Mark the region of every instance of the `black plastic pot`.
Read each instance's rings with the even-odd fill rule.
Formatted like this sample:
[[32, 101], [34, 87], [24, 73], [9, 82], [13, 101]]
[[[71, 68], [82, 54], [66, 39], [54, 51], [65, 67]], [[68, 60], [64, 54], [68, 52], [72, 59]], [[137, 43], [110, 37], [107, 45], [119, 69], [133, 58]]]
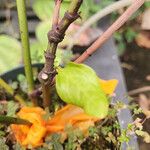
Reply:
[[[108, 42], [107, 42], [98, 50], [84, 63], [92, 67], [102, 79], [110, 79], [114, 78], [119, 80], [119, 84], [116, 90], [116, 96], [117, 94], [116, 101], [119, 100], [120, 100], [124, 103], [128, 104], [128, 101], [126, 97], [125, 99], [125, 94], [127, 93], [126, 88], [125, 81], [124, 83], [124, 78], [118, 57], [116, 52], [116, 48], [112, 37]], [[130, 111], [127, 108], [119, 113], [118, 114], [118, 119], [122, 129], [126, 128], [128, 124], [132, 122], [132, 119]], [[8, 82], [10, 80], [15, 80], [18, 74], [24, 74], [24, 68], [25, 67], [21, 66], [17, 68], [9, 71], [5, 73], [0, 76], [2, 78], [6, 81]], [[137, 138], [136, 136], [132, 136], [129, 145], [132, 147], [134, 147], [134, 150], [138, 150], [139, 149], [138, 147]], [[33, 67], [42, 68], [43, 65], [41, 64], [34, 64]], [[127, 145], [124, 143], [122, 146], [122, 150], [126, 150], [127, 149]]]

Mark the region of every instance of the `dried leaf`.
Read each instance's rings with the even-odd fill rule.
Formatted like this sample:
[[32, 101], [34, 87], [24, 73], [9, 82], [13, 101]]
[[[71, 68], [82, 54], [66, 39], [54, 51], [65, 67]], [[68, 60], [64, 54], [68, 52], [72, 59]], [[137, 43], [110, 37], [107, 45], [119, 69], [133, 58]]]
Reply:
[[138, 34], [136, 38], [136, 42], [138, 46], [143, 47], [149, 49], [150, 49], [150, 31], [142, 31], [142, 32]]
[[149, 109], [150, 105], [150, 101], [144, 94], [140, 94], [139, 96], [140, 100], [139, 99], [139, 104], [141, 108], [143, 113], [145, 114], [147, 118], [150, 118], [150, 110]]
[[147, 132], [140, 130], [136, 130], [135, 133], [139, 136], [143, 137], [143, 139], [146, 143], [150, 143], [150, 136]]

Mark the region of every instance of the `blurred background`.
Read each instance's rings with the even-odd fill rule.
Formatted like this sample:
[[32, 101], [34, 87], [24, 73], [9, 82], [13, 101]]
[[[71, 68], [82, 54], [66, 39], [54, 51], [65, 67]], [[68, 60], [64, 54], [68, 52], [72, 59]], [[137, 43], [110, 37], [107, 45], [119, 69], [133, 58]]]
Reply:
[[[124, 72], [125, 77], [128, 91], [135, 99], [143, 99], [150, 103], [150, 2], [146, 2], [128, 21], [122, 28], [113, 35], [116, 44], [118, 55], [120, 56], [121, 64], [120, 64]], [[16, 5], [15, 0], [0, 0], [0, 74], [5, 72], [18, 66], [23, 64], [22, 53], [17, 16]], [[112, 4], [116, 0], [85, 0], [81, 9], [81, 19], [79, 19], [73, 24], [72, 24], [67, 32], [65, 40], [59, 44], [59, 50], [57, 56], [58, 62], [61, 55], [72, 60], [79, 56], [103, 31], [97, 26], [97, 21], [91, 23], [93, 25], [89, 27], [76, 38], [76, 33], [87, 20], [95, 14], [99, 12], [104, 8]], [[44, 61], [43, 53], [46, 48], [47, 44], [47, 33], [51, 27], [51, 23], [54, 5], [54, 0], [26, 0], [27, 8], [27, 16], [29, 32], [32, 63], [43, 63]], [[126, 7], [121, 8], [116, 11], [113, 11], [109, 16], [110, 22], [113, 22], [117, 17], [123, 13]], [[60, 16], [62, 16], [68, 7], [70, 0], [64, 0], [64, 2], [62, 3]], [[149, 121], [144, 125], [145, 130], [150, 132], [150, 128], [148, 127]], [[66, 53], [67, 49], [71, 47], [73, 52]], [[144, 149], [144, 145], [141, 140], [141, 149]], [[147, 148], [150, 146], [146, 144]]]

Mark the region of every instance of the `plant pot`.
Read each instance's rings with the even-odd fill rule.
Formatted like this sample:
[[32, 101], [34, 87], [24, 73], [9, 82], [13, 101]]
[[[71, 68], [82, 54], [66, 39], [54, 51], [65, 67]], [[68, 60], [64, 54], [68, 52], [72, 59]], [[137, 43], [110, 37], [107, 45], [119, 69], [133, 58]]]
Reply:
[[[128, 101], [126, 97], [125, 99], [125, 94], [127, 93], [123, 75], [119, 60], [117, 55], [116, 48], [114, 43], [113, 38], [111, 38], [98, 50], [86, 61], [85, 60], [85, 64], [86, 64], [93, 68], [102, 79], [110, 79], [114, 78], [119, 80], [119, 84], [116, 90], [116, 95], [118, 96], [114, 99], [117, 100], [121, 100], [123, 103], [128, 104]], [[126, 109], [118, 113], [118, 118], [121, 128], [123, 129], [127, 127], [128, 123], [130, 123], [133, 121], [131, 115], [130, 110]], [[10, 81], [8, 80], [14, 80], [16, 79], [18, 74], [24, 74], [24, 68], [25, 67], [21, 66], [17, 68], [16, 68], [5, 73], [0, 76], [3, 79], [8, 82]], [[137, 138], [136, 136], [132, 136], [129, 144], [132, 148], [134, 145], [134, 149], [136, 150], [140, 149], [138, 147]], [[34, 64], [33, 67], [40, 69], [42, 68], [43, 64]], [[122, 144], [122, 150], [126, 150], [127, 149], [127, 145], [125, 144], [126, 143]]]
[[[121, 69], [119, 60], [117, 55], [116, 48], [112, 37], [106, 43], [89, 58], [85, 62], [85, 64], [89, 65], [91, 67], [96, 71], [98, 76], [99, 76], [103, 79], [110, 79], [114, 78], [119, 80], [119, 84], [116, 90], [116, 95], [118, 96], [114, 99], [117, 100], [121, 100], [123, 103], [128, 104], [128, 102], [127, 98], [125, 98], [127, 92], [123, 74]], [[126, 109], [118, 113], [118, 118], [121, 128], [123, 129], [127, 127], [127, 125], [133, 121], [132, 119], [130, 110]], [[24, 74], [24, 68], [25, 67], [21, 66], [14, 69], [0, 75], [1, 78], [8, 82], [10, 81], [8, 80], [16, 80], [18, 74]], [[137, 137], [136, 136], [132, 136], [130, 141], [129, 146], [134, 147], [135, 150], [138, 150], [139, 148], [137, 141]], [[108, 26], [109, 25], [105, 22], [108, 22], [108, 20], [104, 21], [106, 20], [100, 22], [103, 23], [99, 26], [103, 29], [106, 29]], [[32, 67], [42, 68], [43, 65], [41, 64], [36, 64]], [[127, 145], [125, 144], [126, 143], [122, 144], [122, 150], [126, 150], [127, 149]], [[17, 18], [15, 17], [11, 17], [14, 18], [15, 18], [13, 22], [17, 28], [18, 31], [18, 28], [16, 24], [17, 22]], [[29, 30], [31, 33], [30, 29], [31, 27], [33, 31], [34, 27], [30, 25], [29, 26]], [[15, 15], [13, 16], [16, 16], [16, 11], [14, 13]]]

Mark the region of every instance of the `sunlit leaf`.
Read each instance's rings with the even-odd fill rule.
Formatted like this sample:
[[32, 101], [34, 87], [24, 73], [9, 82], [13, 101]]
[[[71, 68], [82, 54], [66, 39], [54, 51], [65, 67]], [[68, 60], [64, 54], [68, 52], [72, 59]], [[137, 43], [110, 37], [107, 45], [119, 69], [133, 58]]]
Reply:
[[36, 36], [39, 42], [42, 43], [42, 44], [44, 48], [45, 50], [48, 42], [48, 39], [47, 34], [50, 29], [51, 29], [51, 25], [50, 21], [42, 21], [44, 22], [40, 22], [37, 27], [35, 31]]
[[84, 110], [87, 114], [102, 118], [103, 118], [107, 115], [108, 111], [108, 101], [105, 95], [100, 86], [98, 77], [97, 76], [95, 72], [89, 67], [85, 65], [81, 64], [71, 63], [71, 62], [64, 68], [60, 68], [58, 69], [58, 73], [56, 77], [56, 88], [59, 95], [62, 100], [68, 103], [76, 105], [84, 109]]
[[[45, 1], [41, 0], [34, 0], [33, 7], [33, 9], [37, 16], [42, 20], [47, 20], [51, 18], [52, 18], [54, 9], [54, 4], [55, 4], [53, 0], [43, 0]], [[63, 16], [63, 15], [67, 9], [69, 5], [70, 2], [68, 1], [64, 1], [61, 6], [61, 16]]]
[[38, 63], [36, 62], [40, 63], [44, 62], [44, 50], [46, 50], [45, 46], [46, 48], [46, 46], [39, 42], [36, 42], [32, 43], [30, 47], [31, 53], [32, 62], [34, 63]]
[[12, 101], [9, 101], [7, 104], [7, 116], [9, 116], [14, 117], [17, 109], [19, 108], [19, 106], [16, 102]]
[[14, 38], [11, 37], [7, 35], [0, 35], [0, 57], [1, 55], [0, 64], [0, 73], [1, 73], [10, 69], [18, 65], [21, 59], [21, 46], [19, 42]]

